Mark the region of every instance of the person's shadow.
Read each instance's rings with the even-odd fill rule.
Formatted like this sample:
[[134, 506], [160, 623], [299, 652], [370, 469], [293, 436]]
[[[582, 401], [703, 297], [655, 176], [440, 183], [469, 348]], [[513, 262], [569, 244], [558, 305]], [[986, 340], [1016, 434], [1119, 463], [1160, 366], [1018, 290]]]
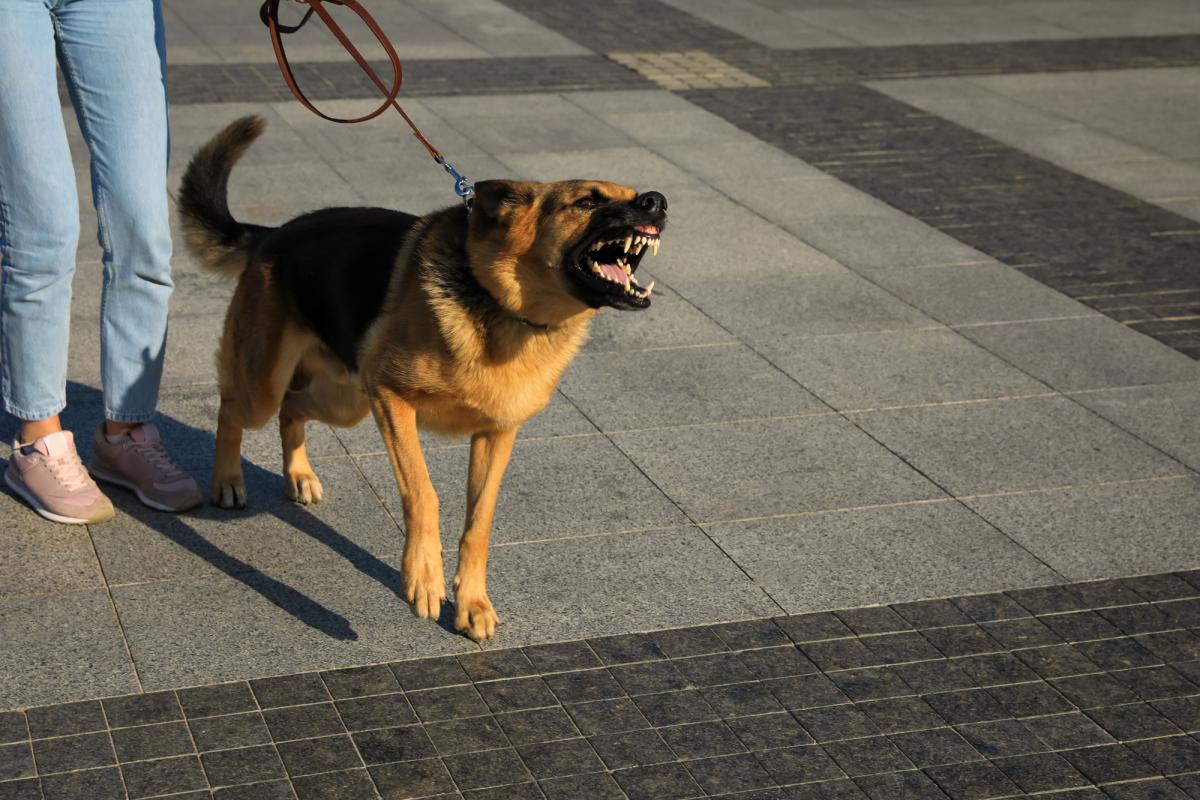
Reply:
[[[106, 490], [120, 513], [129, 515], [256, 592], [266, 600], [305, 624], [335, 639], [355, 641], [358, 637], [349, 620], [309, 597], [302, 592], [221, 549], [206, 538], [189, 523], [190, 512], [176, 514], [154, 511], [142, 505], [132, 493], [114, 487]], [[255, 507], [253, 496], [247, 508], [239, 511], [222, 511], [233, 524], [253, 525], [253, 519], [264, 514], [271, 515], [324, 545], [364, 574], [387, 588], [405, 605], [401, 572], [368, 551], [299, 505], [261, 498]], [[91, 449], [90, 438], [102, 415], [103, 405], [99, 389], [69, 381], [67, 390], [68, 404], [62, 415], [64, 428], [75, 432], [79, 449], [86, 462]], [[213, 453], [216, 437], [212, 431], [198, 428], [160, 412], [154, 420], [173, 453]], [[247, 486], [258, 487], [260, 496], [266, 491], [282, 492], [282, 476], [242, 459]], [[454, 605], [444, 602], [438, 624], [453, 634]], [[207, 500], [208, 488], [202, 480], [201, 488]]]

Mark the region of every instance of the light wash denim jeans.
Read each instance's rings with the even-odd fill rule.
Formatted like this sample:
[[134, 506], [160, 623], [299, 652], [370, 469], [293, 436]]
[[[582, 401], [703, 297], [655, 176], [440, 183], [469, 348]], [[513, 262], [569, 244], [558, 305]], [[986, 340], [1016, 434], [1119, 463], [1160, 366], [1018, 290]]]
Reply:
[[[168, 302], [173, 286], [170, 274], [171, 244], [166, 187], [168, 140], [163, 27], [159, 0], [0, 0], [0, 391], [6, 411], [25, 421], [57, 415], [65, 406], [71, 294], [80, 224], [76, 181], [57, 88], [55, 62], [60, 64], [91, 158], [91, 177], [102, 251], [103, 289], [99, 299], [101, 368], [106, 418], [137, 423], [152, 418], [157, 401], [166, 339]], [[95, 331], [75, 331], [76, 335], [95, 335]]]

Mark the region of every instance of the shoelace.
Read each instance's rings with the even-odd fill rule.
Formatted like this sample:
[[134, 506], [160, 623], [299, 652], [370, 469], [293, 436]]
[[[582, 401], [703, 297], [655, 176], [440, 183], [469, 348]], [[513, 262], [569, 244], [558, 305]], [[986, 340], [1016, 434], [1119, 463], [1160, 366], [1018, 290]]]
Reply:
[[44, 462], [57, 481], [70, 491], [76, 491], [87, 487], [90, 483], [90, 478], [77, 453], [73, 451], [54, 458], [45, 457]]
[[130, 445], [154, 467], [161, 470], [165, 479], [182, 477], [185, 472], [172, 460], [161, 442], [147, 443], [130, 442]]

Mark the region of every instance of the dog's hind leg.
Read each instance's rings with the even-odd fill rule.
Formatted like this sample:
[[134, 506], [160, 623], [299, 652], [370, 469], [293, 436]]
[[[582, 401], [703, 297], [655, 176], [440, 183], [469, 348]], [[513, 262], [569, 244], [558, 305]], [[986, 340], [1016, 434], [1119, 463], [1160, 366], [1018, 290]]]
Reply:
[[458, 564], [454, 580], [456, 613], [455, 627], [477, 641], [492, 638], [500, 620], [487, 594], [486, 572], [490, 532], [501, 481], [511, 453], [516, 433], [516, 428], [501, 431], [475, 434], [472, 438], [468, 482], [467, 513], [463, 536], [460, 541]]
[[246, 286], [254, 276], [248, 274], [239, 285], [232, 302], [217, 360], [221, 404], [218, 416], [215, 456], [210, 495], [213, 503], [223, 508], [245, 507], [247, 496], [240, 456], [241, 441], [244, 429], [262, 427], [276, 414], [302, 354], [311, 346], [312, 335], [291, 329], [273, 300], [252, 301], [254, 291]]
[[405, 595], [417, 616], [437, 620], [446, 592], [439, 528], [438, 499], [429, 477], [426, 464], [421, 451], [414, 406], [396, 391], [381, 385], [372, 389], [370, 404], [390, 458], [404, 510], [406, 537], [402, 563], [402, 571]]

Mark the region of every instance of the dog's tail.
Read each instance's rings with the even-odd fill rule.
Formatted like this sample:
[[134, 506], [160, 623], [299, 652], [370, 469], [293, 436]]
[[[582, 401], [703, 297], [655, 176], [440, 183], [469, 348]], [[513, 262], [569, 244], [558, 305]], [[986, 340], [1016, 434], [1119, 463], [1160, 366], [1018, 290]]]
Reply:
[[255, 235], [267, 228], [237, 221], [230, 212], [227, 201], [228, 180], [233, 166], [265, 129], [265, 120], [253, 115], [240, 118], [229, 125], [205, 144], [190, 161], [184, 174], [178, 201], [180, 216], [187, 246], [206, 266], [232, 277], [239, 275], [246, 267], [249, 247]]

